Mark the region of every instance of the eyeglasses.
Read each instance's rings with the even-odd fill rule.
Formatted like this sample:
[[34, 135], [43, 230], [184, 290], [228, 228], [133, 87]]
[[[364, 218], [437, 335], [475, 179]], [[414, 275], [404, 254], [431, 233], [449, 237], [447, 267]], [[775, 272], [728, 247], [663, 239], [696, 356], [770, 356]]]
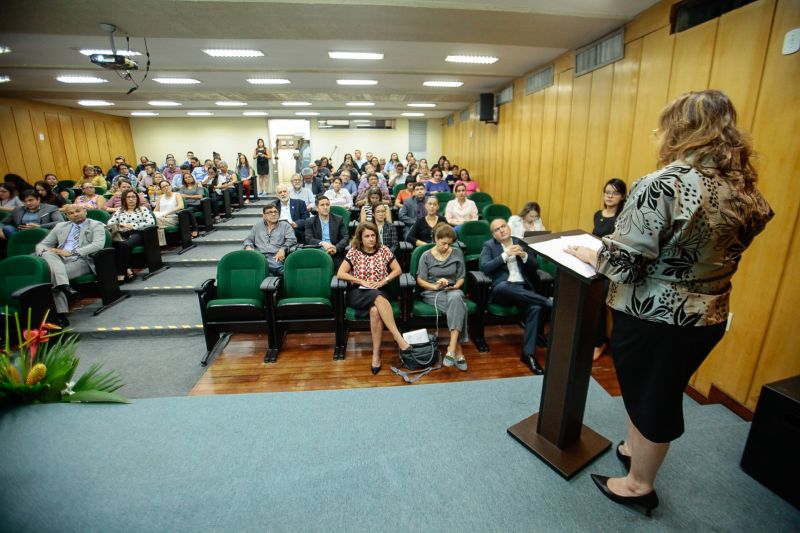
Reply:
[[604, 191], [604, 195], [609, 196], [621, 196], [622, 194], [618, 191], [614, 190], [614, 191], [605, 190], [607, 191]]

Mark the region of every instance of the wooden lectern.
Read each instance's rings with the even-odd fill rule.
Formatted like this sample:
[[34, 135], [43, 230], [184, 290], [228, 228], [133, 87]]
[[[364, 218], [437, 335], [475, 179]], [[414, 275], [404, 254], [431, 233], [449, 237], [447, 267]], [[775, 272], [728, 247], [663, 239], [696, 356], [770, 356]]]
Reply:
[[[508, 433], [567, 479], [569, 479], [610, 447], [611, 442], [582, 423], [591, 372], [593, 351], [597, 333], [603, 289], [603, 277], [598, 275], [587, 278], [562, 265], [557, 258], [540, 253], [558, 266], [555, 283], [554, 310], [551, 320], [550, 339], [540, 403], [540, 411], [508, 428]], [[533, 244], [565, 236], [582, 235], [583, 231], [576, 230], [527, 238], [526, 242]]]

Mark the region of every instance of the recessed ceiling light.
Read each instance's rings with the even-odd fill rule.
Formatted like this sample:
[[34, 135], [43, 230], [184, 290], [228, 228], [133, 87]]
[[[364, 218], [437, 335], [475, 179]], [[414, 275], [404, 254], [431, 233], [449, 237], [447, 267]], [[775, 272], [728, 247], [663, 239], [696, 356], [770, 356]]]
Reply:
[[159, 113], [151, 111], [132, 111], [134, 112], [130, 112], [131, 116], [157, 116], [160, 114]]
[[342, 79], [337, 80], [337, 84], [342, 85], [377, 85], [378, 81], [376, 80]]
[[111, 106], [116, 105], [112, 102], [101, 100], [79, 100], [78, 104], [83, 106], [90, 107]]
[[241, 107], [249, 105], [245, 102], [235, 101], [216, 101], [215, 105], [223, 107]]
[[425, 86], [432, 87], [453, 87], [453, 88], [462, 86], [464, 82], [456, 81], [426, 81], [422, 84]]
[[374, 122], [371, 120], [366, 120], [360, 119], [358, 120], [354, 120], [351, 122], [355, 123], [359, 123], [368, 124]]
[[432, 103], [411, 103], [407, 104], [408, 107], [421, 108], [432, 108], [436, 107], [436, 104]]
[[153, 82], [154, 81], [161, 84], [176, 85], [186, 85], [197, 84], [201, 83], [199, 80], [190, 78], [153, 78]]
[[347, 101], [346, 106], [357, 107], [371, 107], [375, 105], [375, 103], [373, 102], [361, 101], [354, 101], [352, 102], [348, 102]]
[[313, 103], [302, 101], [286, 101], [281, 103], [281, 105], [291, 107], [307, 106], [311, 106], [312, 104]]
[[56, 78], [59, 82], [71, 84], [92, 84], [107, 83], [108, 80], [101, 78], [93, 76], [80, 76], [66, 75], [64, 76], [59, 76]]
[[256, 85], [273, 85], [290, 84], [291, 82], [290, 80], [281, 78], [248, 78], [247, 81], [248, 83]]
[[346, 59], [369, 60], [382, 60], [384, 56], [382, 53], [358, 52], [329, 51], [328, 54], [330, 58], [335, 59]]
[[350, 111], [349, 116], [371, 116], [374, 114], [370, 112], [351, 112]]
[[[86, 56], [97, 54], [110, 55], [114, 53], [111, 49], [81, 49], [80, 53]], [[142, 54], [138, 51], [132, 50], [118, 50], [116, 51], [116, 55], [127, 56], [138, 56]]]
[[483, 64], [492, 64], [498, 61], [498, 57], [488, 56], [462, 55], [450, 55], [446, 57], [445, 61], [449, 62], [460, 63]]
[[315, 112], [295, 112], [295, 115], [298, 116], [317, 116], [321, 113]]
[[9, 76], [5, 75], [0, 75], [0, 83], [3, 83], [8, 82], [12, 79]]
[[188, 117], [189, 116], [212, 116], [213, 114], [212, 112], [204, 111], [191, 111], [187, 112]]
[[243, 116], [267, 116], [269, 112], [261, 111], [244, 111], [246, 112], [242, 112]]
[[265, 55], [259, 50], [237, 49], [206, 49], [202, 51], [212, 57], [235, 58], [261, 57]]
[[10, 47], [6, 46], [0, 46], [0, 54], [10, 53], [12, 51]]
[[425, 116], [425, 114], [420, 112], [406, 112], [402, 113], [402, 116], [411, 117], [418, 117]]
[[181, 106], [182, 104], [178, 102], [172, 101], [152, 100], [154, 101], [149, 101], [148, 104], [152, 106], [165, 107], [172, 107]]

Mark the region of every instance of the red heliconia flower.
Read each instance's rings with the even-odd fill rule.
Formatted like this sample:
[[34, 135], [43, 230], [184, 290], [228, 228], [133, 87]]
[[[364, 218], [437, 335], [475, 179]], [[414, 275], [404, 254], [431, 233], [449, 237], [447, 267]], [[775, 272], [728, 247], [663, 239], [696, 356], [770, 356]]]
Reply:
[[36, 329], [27, 329], [22, 332], [25, 343], [29, 349], [31, 365], [36, 357], [38, 350], [38, 346], [40, 343], [47, 342], [50, 337], [48, 334], [49, 330], [57, 329], [61, 329], [59, 326], [54, 324], [44, 322]]

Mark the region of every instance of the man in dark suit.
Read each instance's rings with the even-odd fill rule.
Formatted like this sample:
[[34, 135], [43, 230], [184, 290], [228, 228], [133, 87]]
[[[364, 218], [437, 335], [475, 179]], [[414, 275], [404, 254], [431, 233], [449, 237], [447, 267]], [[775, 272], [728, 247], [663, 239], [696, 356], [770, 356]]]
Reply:
[[63, 209], [70, 221], [58, 223], [48, 235], [36, 247], [36, 254], [40, 256], [47, 262], [51, 272], [51, 281], [53, 285], [53, 294], [57, 315], [55, 319], [62, 328], [69, 325], [65, 315], [69, 311], [68, 302], [75, 299], [80, 295], [69, 285], [69, 279], [94, 271], [94, 264], [89, 255], [104, 248], [106, 235], [104, 224], [86, 217], [86, 210], [80, 205], [69, 204]]
[[306, 167], [301, 170], [301, 175], [303, 179], [302, 187], [310, 190], [312, 194], [315, 198], [324, 192], [324, 189], [321, 176], [315, 175], [315, 171], [311, 167]]
[[551, 300], [535, 292], [539, 285], [538, 271], [538, 262], [532, 249], [520, 239], [511, 236], [511, 231], [505, 220], [499, 218], [492, 221], [490, 225], [493, 237], [484, 243], [480, 261], [480, 269], [492, 279], [492, 301], [499, 305], [513, 305], [523, 307], [525, 314], [524, 343], [521, 361], [528, 366], [534, 374], [542, 374], [543, 370], [535, 358], [536, 342], [543, 310], [552, 308]]
[[35, 191], [31, 189], [23, 192], [20, 197], [24, 205], [14, 208], [6, 220], [3, 221], [2, 234], [0, 234], [0, 239], [6, 239], [10, 238], [12, 234], [25, 229], [38, 227], [47, 228], [51, 228], [64, 220], [58, 208], [54, 205], [42, 203], [41, 199]]
[[330, 199], [323, 195], [319, 195], [316, 200], [317, 210], [317, 215], [308, 220], [305, 226], [305, 244], [312, 246], [319, 246], [327, 253], [331, 255], [334, 262], [335, 271], [337, 271], [345, 256], [345, 250], [349, 242], [348, 230], [345, 226], [342, 217], [334, 214], [330, 214]]
[[399, 211], [399, 219], [403, 222], [407, 229], [414, 225], [418, 219], [426, 216], [425, 203], [425, 183], [415, 183], [412, 197], [406, 200]]
[[309, 217], [309, 213], [306, 206], [305, 202], [301, 200], [291, 199], [290, 196], [288, 185], [284, 184], [279, 184], [276, 188], [276, 193], [278, 197], [277, 205], [279, 212], [279, 220], [286, 220], [294, 229], [299, 243], [304, 243], [304, 230], [306, 221]]

